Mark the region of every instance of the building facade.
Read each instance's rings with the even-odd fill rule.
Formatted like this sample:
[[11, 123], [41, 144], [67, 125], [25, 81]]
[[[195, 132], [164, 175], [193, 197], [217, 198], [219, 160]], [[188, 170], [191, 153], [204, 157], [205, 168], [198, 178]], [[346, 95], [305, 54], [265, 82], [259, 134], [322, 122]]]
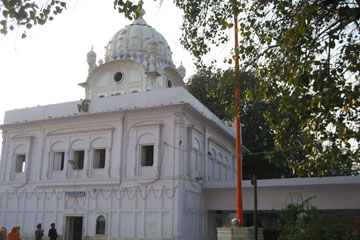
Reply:
[[[235, 134], [184, 88], [185, 67], [173, 65], [171, 50], [163, 36], [145, 22], [143, 10], [139, 19], [115, 33], [106, 46], [105, 61], [96, 61], [96, 54], [92, 49], [87, 55], [89, 73], [85, 82], [78, 84], [85, 89], [85, 100], [7, 111], [1, 128], [3, 141], [0, 163], [0, 224], [9, 230], [14, 226], [20, 226], [22, 239], [34, 239], [35, 226], [41, 222], [47, 233], [51, 223], [55, 223], [61, 239], [71, 240], [90, 239], [158, 239], [207, 240], [216, 239], [216, 227], [230, 224], [230, 220], [235, 214]], [[335, 177], [326, 178], [260, 180], [258, 186], [258, 210], [264, 214], [283, 209], [289, 204], [295, 204], [314, 196], [313, 204], [323, 211], [334, 211], [343, 214], [351, 213], [357, 218], [360, 214], [360, 177]], [[249, 216], [254, 208], [253, 188], [248, 180], [243, 182], [244, 212]], [[277, 222], [267, 216], [260, 218], [265, 229], [276, 230]]]
[[1, 126], [3, 140], [0, 167], [0, 225], [9, 229], [16, 225], [20, 225], [22, 239], [33, 239], [35, 226], [41, 222], [47, 231], [53, 221], [63, 239], [73, 240], [86, 239], [212, 239], [215, 233], [208, 234], [208, 227], [213, 225], [206, 212], [203, 185], [205, 181], [230, 181], [234, 179], [234, 134], [212, 113], [184, 89], [185, 70], [183, 66], [176, 68], [172, 61], [171, 50], [163, 36], [147, 24], [142, 16], [131, 24], [117, 32], [106, 46], [105, 63], [101, 60], [96, 63], [96, 53], [91, 50], [88, 54], [89, 74], [86, 81], [80, 84], [85, 90], [85, 100], [10, 111], [6, 112], [4, 122]]

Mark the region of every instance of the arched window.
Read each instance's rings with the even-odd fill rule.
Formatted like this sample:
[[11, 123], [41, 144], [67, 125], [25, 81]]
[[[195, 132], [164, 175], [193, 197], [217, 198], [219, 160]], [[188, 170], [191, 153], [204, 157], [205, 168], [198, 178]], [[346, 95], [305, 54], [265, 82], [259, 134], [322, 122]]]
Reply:
[[96, 221], [96, 234], [99, 235], [105, 235], [105, 231], [106, 221], [104, 216], [102, 215], [98, 216], [98, 217]]
[[218, 154], [219, 158], [218, 157], [219, 164], [218, 162], [219, 166], [219, 170], [218, 168], [219, 173], [218, 174], [218, 178], [220, 181], [224, 179], [223, 178], [225, 174], [223, 173], [225, 170], [223, 162], [223, 158], [221, 153]]
[[216, 149], [212, 149], [213, 153], [212, 152], [213, 156], [213, 167], [212, 171], [213, 175], [212, 175], [214, 180], [219, 180], [219, 164], [218, 159], [219, 157], [215, 150]]
[[19, 144], [15, 149], [15, 155], [14, 153], [15, 161], [15, 172], [18, 173], [24, 173], [25, 171], [27, 158], [26, 156], [26, 152], [25, 145], [23, 144]]
[[192, 172], [193, 171], [200, 171], [201, 169], [201, 162], [200, 143], [198, 139], [197, 138], [193, 138], [192, 147], [191, 160], [191, 164], [190, 164]]

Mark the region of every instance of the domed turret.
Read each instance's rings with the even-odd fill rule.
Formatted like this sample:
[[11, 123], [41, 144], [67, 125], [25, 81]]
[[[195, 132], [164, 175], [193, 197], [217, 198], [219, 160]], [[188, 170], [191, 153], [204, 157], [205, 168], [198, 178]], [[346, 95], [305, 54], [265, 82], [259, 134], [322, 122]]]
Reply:
[[178, 71], [182, 78], [184, 78], [186, 74], [186, 70], [184, 66], [182, 65], [182, 61], [180, 65], [177, 69], [177, 71]]
[[89, 71], [89, 74], [97, 67], [96, 62], [96, 54], [93, 50], [93, 46], [91, 49], [92, 50], [88, 52], [87, 57], [87, 62], [89, 66], [88, 73]]
[[96, 60], [96, 54], [93, 50], [93, 46], [92, 49], [88, 52], [87, 57], [87, 61], [89, 65], [91, 65], [95, 64]]

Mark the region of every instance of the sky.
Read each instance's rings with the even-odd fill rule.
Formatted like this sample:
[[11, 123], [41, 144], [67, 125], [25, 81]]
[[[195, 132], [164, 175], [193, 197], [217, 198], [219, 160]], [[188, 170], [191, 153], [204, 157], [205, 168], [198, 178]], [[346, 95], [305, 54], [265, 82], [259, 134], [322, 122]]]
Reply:
[[[130, 23], [123, 15], [114, 10], [112, 0], [102, 1], [86, 0], [68, 1], [67, 10], [42, 26], [35, 26], [27, 32], [27, 38], [21, 39], [22, 31], [14, 31], [4, 36], [0, 34], [0, 122], [3, 123], [5, 111], [9, 110], [78, 100], [84, 98], [85, 93], [84, 89], [76, 84], [86, 81], [88, 67], [86, 56], [93, 46], [97, 56], [97, 61], [104, 58], [104, 47], [115, 33]], [[164, 1], [160, 7], [158, 1], [145, 1], [144, 8], [146, 13], [144, 17], [145, 21], [165, 37], [173, 53], [173, 62], [178, 67], [181, 61], [187, 71], [185, 79], [195, 73], [195, 69], [192, 56], [182, 47], [179, 41], [181, 34], [182, 12], [170, 1]]]
[[[4, 123], [5, 111], [80, 100], [85, 98], [85, 90], [77, 84], [85, 82], [88, 74], [87, 53], [93, 48], [97, 55], [97, 61], [104, 58], [104, 48], [116, 32], [132, 22], [116, 11], [113, 7], [113, 0], [100, 1], [88, 0], [67, 1], [67, 9], [59, 15], [55, 16], [54, 21], [49, 21], [44, 25], [34, 27], [26, 31], [27, 37], [23, 40], [21, 36], [24, 29], [11, 31], [5, 36], [0, 33], [0, 124]], [[185, 83], [196, 71], [193, 58], [189, 52], [182, 47], [180, 40], [182, 32], [180, 28], [182, 23], [182, 10], [178, 9], [171, 1], [146, 0], [143, 6], [145, 13], [144, 18], [148, 25], [156, 29], [167, 41], [173, 53], [172, 57], [174, 65], [179, 66], [181, 62], [186, 69]], [[222, 61], [231, 48], [231, 43], [219, 48], [213, 48], [210, 54], [203, 59], [204, 63], [209, 63], [216, 57], [223, 66]], [[40, 4], [49, 0], [35, 0]], [[2, 138], [0, 129], [0, 143]]]

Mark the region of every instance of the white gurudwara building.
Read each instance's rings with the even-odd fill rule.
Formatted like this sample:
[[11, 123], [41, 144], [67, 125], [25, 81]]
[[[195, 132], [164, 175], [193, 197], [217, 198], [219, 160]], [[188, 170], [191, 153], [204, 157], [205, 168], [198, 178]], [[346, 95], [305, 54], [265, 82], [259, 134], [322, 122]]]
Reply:
[[92, 49], [88, 54], [89, 74], [85, 82], [78, 84], [85, 89], [85, 100], [7, 111], [4, 122], [0, 127], [3, 139], [0, 168], [0, 226], [4, 226], [9, 230], [16, 225], [21, 226], [22, 239], [33, 239], [36, 223], [42, 223], [46, 231], [53, 221], [63, 239], [71, 240], [88, 239], [208, 239], [207, 230], [211, 223], [205, 209], [203, 182], [234, 180], [234, 133], [184, 88], [185, 67], [173, 65], [171, 50], [163, 36], [147, 24], [142, 16], [114, 34], [106, 47], [105, 62], [96, 62], [96, 54]]
[[[53, 221], [62, 239], [70, 240], [93, 239], [132, 239], [157, 239], [206, 240], [216, 239], [216, 227], [228, 224], [235, 211], [235, 134], [184, 88], [185, 67], [176, 67], [172, 61], [172, 53], [164, 37], [144, 21], [142, 12], [141, 17], [117, 32], [106, 45], [105, 62], [96, 61], [96, 54], [92, 49], [88, 54], [89, 73], [85, 82], [79, 84], [85, 89], [85, 100], [9, 111], [5, 112], [4, 122], [0, 127], [3, 139], [0, 166], [0, 224], [9, 230], [14, 226], [20, 226], [22, 240], [33, 239], [36, 225], [41, 222], [47, 233]], [[310, 197], [316, 196], [312, 203], [321, 210], [360, 216], [360, 177], [334, 177], [325, 178], [258, 180], [258, 210], [263, 213], [280, 210], [290, 203], [299, 203]], [[249, 181], [243, 181], [244, 212], [249, 215], [254, 208], [252, 187]], [[276, 229], [276, 221], [266, 217], [261, 219], [264, 229]]]

